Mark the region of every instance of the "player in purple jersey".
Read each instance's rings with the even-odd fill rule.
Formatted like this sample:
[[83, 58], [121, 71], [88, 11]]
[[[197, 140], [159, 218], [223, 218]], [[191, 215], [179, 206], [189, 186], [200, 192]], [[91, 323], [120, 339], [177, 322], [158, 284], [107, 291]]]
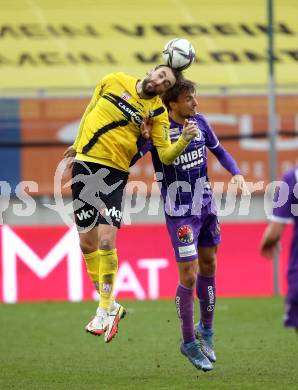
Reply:
[[[183, 79], [163, 95], [163, 101], [169, 111], [171, 143], [176, 142], [182, 131], [184, 124], [190, 122], [195, 123], [198, 129], [198, 136], [191, 141], [182, 154], [169, 167], [162, 164], [155, 149], [150, 142], [140, 139], [140, 147], [139, 154], [136, 158], [140, 157], [150, 149], [152, 155], [152, 159], [163, 198], [166, 223], [179, 269], [179, 283], [177, 289], [175, 302], [178, 316], [180, 320], [183, 339], [181, 346], [181, 352], [186, 355], [195, 367], [207, 371], [213, 369], [212, 362], [216, 362], [216, 356], [212, 346], [213, 328], [213, 321], [216, 297], [215, 282], [216, 256], [218, 245], [220, 241], [220, 229], [213, 197], [213, 193], [209, 183], [207, 172], [207, 148], [214, 154], [222, 165], [231, 173], [233, 182], [238, 185], [245, 195], [249, 193], [244, 180], [235, 161], [219, 142], [217, 137], [203, 115], [197, 112], [197, 102], [195, 84], [188, 80]], [[200, 321], [194, 326], [194, 312], [193, 291], [195, 287], [200, 306]], [[146, 126], [145, 131], [149, 131]]]
[[288, 290], [286, 298], [286, 303], [284, 321], [284, 325], [288, 327], [294, 327], [298, 335], [298, 165], [294, 169], [290, 170], [284, 175], [281, 187], [280, 185], [274, 195], [272, 216], [270, 217], [270, 221], [264, 233], [261, 243], [261, 254], [268, 258], [272, 258], [274, 252], [278, 247], [279, 242], [286, 224], [290, 223], [294, 223], [294, 228], [291, 246], [287, 277], [288, 281]]

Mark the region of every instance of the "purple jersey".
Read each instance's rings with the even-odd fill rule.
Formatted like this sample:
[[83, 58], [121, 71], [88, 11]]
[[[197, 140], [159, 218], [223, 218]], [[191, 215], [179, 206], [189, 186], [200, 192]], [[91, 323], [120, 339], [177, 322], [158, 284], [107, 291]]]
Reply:
[[281, 186], [278, 186], [274, 196], [274, 201], [273, 214], [270, 218], [271, 220], [283, 223], [292, 223], [294, 222], [297, 227], [298, 232], [298, 172], [298, 165], [294, 169], [287, 171], [283, 177]]
[[[289, 271], [289, 277], [291, 272], [295, 273], [295, 281], [297, 292], [297, 300], [298, 298], [298, 165], [294, 169], [287, 171], [282, 180], [282, 184], [275, 193], [274, 198], [274, 202], [273, 215], [269, 218], [273, 221], [284, 223], [290, 223], [294, 222], [294, 229], [291, 248], [290, 254]], [[277, 205], [282, 204], [279, 206]]]
[[[178, 158], [170, 166], [162, 164], [159, 158], [157, 150], [153, 147], [152, 142], [146, 140], [141, 136], [137, 142], [138, 152], [132, 160], [131, 165], [149, 151], [151, 151], [157, 182], [159, 183], [165, 206], [165, 213], [171, 216], [180, 216], [201, 215], [202, 207], [207, 205], [211, 202], [211, 212], [215, 214], [216, 210], [213, 200], [213, 193], [208, 179], [207, 170], [207, 148], [211, 150], [223, 167], [227, 169], [232, 175], [240, 174], [240, 171], [235, 161], [219, 142], [217, 137], [202, 114], [197, 114], [193, 117], [189, 118], [189, 121], [196, 122], [199, 133], [197, 137], [188, 144], [186, 148]], [[170, 118], [170, 137], [172, 143], [176, 142], [183, 130], [183, 125], [177, 123]]]
[[296, 327], [298, 330], [298, 165], [295, 168], [287, 172], [283, 177], [282, 184], [275, 193], [274, 200], [273, 215], [269, 218], [273, 221], [281, 223], [287, 223], [294, 222], [294, 228], [290, 252], [287, 277], [288, 281], [288, 290], [286, 298], [286, 308], [284, 318], [284, 322], [285, 326]]
[[[195, 215], [200, 214], [201, 208], [212, 201], [213, 195], [208, 179], [207, 170], [207, 149], [214, 149], [218, 147], [219, 142], [217, 137], [202, 114], [197, 114], [193, 117], [189, 118], [189, 121], [196, 122], [199, 132], [198, 136], [188, 144], [186, 148], [179, 157], [177, 157], [173, 164], [168, 166], [161, 163], [156, 148], [151, 149], [154, 167], [157, 174], [156, 176], [161, 188], [161, 192], [165, 205], [165, 211], [168, 215], [179, 216]], [[176, 142], [180, 135], [182, 134], [183, 126], [170, 119], [170, 133], [171, 143]]]

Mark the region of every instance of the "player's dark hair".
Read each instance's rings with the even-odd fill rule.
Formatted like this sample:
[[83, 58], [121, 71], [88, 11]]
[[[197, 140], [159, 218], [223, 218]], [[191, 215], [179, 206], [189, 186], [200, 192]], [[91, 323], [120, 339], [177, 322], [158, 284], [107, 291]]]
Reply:
[[190, 80], [188, 80], [182, 77], [180, 80], [176, 81], [175, 85], [171, 88], [165, 92], [163, 94], [161, 97], [164, 104], [167, 108], [169, 112], [170, 109], [170, 102], [177, 102], [178, 98], [180, 94], [185, 92], [188, 93], [196, 93], [196, 84]]

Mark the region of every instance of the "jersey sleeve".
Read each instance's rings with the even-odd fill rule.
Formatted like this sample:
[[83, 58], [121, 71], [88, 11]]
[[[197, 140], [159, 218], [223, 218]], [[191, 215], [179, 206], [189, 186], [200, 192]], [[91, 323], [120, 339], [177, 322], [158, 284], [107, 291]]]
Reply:
[[287, 223], [291, 223], [293, 220], [293, 216], [291, 208], [293, 201], [295, 182], [296, 184], [295, 176], [293, 171], [286, 173], [281, 181], [281, 185], [277, 187], [274, 194], [272, 214], [269, 219], [274, 222]]
[[170, 125], [167, 112], [165, 108], [163, 106], [154, 111], [158, 112], [158, 110], [160, 110], [160, 114], [156, 116], [154, 114], [152, 115], [153, 119], [153, 126], [151, 132], [151, 136], [154, 146], [158, 148], [159, 147], [167, 147], [171, 145], [171, 143], [169, 135], [169, 131]]
[[211, 148], [211, 151], [216, 157], [221, 164], [232, 176], [236, 175], [241, 174], [241, 172], [236, 162], [229, 152], [227, 152], [223, 146], [219, 143], [218, 144], [215, 148]]
[[92, 110], [95, 106], [102, 94], [112, 74], [108, 74], [110, 75], [105, 76], [101, 81], [96, 87], [89, 103], [85, 110], [85, 111], [81, 119], [78, 131], [73, 147], [76, 150], [78, 144], [82, 133], [86, 117]]
[[202, 117], [203, 123], [204, 124], [205, 136], [206, 147], [211, 150], [216, 148], [219, 144], [219, 141], [214, 131], [208, 122], [206, 118]]
[[176, 143], [171, 144], [169, 132], [170, 125], [166, 109], [164, 109], [164, 112], [153, 120], [153, 127], [151, 133], [153, 144], [156, 148], [159, 156], [160, 161], [166, 165], [169, 165], [173, 163], [175, 159], [179, 156], [188, 144], [189, 142], [185, 141], [181, 135]]

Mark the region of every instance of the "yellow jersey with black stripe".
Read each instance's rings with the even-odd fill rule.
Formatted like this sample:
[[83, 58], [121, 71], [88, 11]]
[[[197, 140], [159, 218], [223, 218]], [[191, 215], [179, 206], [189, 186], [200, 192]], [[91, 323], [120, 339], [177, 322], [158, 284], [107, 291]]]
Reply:
[[149, 99], [142, 99], [137, 93], [136, 87], [138, 79], [123, 73], [111, 73], [104, 77], [95, 90], [92, 98], [82, 118], [78, 134], [73, 146], [77, 153], [75, 159], [95, 162], [128, 172], [132, 158], [137, 152], [137, 140], [141, 134], [140, 128], [144, 117], [150, 115], [153, 119], [153, 127], [151, 133], [151, 137], [154, 145], [157, 149], [161, 161], [166, 164], [171, 164], [188, 144], [182, 137], [172, 145], [169, 136], [169, 123], [167, 111], [158, 95]]

